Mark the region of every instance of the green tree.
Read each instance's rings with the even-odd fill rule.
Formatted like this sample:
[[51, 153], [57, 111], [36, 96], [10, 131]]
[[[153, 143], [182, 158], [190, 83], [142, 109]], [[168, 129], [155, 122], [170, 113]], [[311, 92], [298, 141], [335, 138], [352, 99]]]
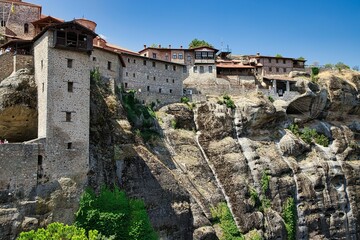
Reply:
[[89, 238], [87, 235], [85, 229], [74, 226], [70, 226], [55, 222], [48, 225], [46, 229], [41, 228], [36, 231], [32, 230], [28, 232], [22, 232], [17, 240], [60, 240], [58, 239], [65, 240], [70, 240], [74, 239], [79, 240], [97, 240], [101, 238], [97, 230], [89, 230]]
[[212, 45], [204, 40], [200, 40], [196, 38], [192, 40], [189, 44], [189, 48], [192, 49], [190, 48], [205, 47], [203, 46], [209, 47], [213, 47]]
[[334, 65], [330, 63], [327, 63], [326, 65], [325, 63], [323, 67], [326, 69], [333, 69], [334, 67]]
[[282, 58], [282, 55], [280, 54], [276, 54], [275, 57]]
[[339, 62], [335, 64], [335, 68], [340, 71], [346, 69], [350, 69], [350, 67], [342, 62]]
[[354, 65], [352, 69], [355, 71], [359, 71], [359, 69], [360, 69], [358, 65], [355, 65], [355, 67]]
[[80, 201], [80, 206], [76, 216], [75, 225], [88, 231], [92, 229], [96, 229], [102, 234], [106, 236], [113, 236], [117, 239], [132, 240], [140, 240], [145, 239], [150, 240], [157, 239], [157, 235], [151, 225], [145, 208], [144, 202], [141, 200], [131, 199], [127, 198], [125, 192], [118, 189], [117, 188], [112, 191], [106, 188], [103, 188], [98, 196], [91, 190], [87, 190], [83, 195]]
[[305, 60], [305, 58], [301, 56], [302, 57], [297, 58], [297, 60], [303, 60], [301, 61]]

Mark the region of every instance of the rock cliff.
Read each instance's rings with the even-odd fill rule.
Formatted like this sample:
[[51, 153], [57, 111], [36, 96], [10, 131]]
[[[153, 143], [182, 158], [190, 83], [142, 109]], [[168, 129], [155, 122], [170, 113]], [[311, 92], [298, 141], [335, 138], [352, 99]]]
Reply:
[[[111, 186], [115, 184], [124, 189], [129, 196], [144, 199], [152, 223], [161, 239], [221, 239], [222, 231], [213, 221], [211, 208], [222, 202], [226, 202], [241, 233], [250, 240], [254, 230], [265, 239], [286, 239], [288, 222], [284, 217], [285, 206], [288, 199], [294, 199], [296, 210], [296, 239], [360, 239], [360, 150], [359, 146], [360, 136], [360, 73], [350, 72], [322, 72], [317, 83], [310, 82], [304, 78], [298, 86], [301, 95], [288, 102], [270, 102], [267, 97], [255, 91], [245, 95], [231, 96], [236, 108], [232, 109], [221, 103], [216, 95], [196, 104], [174, 104], [165, 106], [158, 110], [152, 122], [146, 122], [142, 113], [137, 116], [136, 127], [146, 123], [155, 134], [145, 140], [128, 120], [125, 109], [120, 101], [121, 93], [114, 94], [109, 87], [99, 82], [92, 84], [91, 93], [90, 160], [89, 185], [97, 190], [104, 184]], [[21, 230], [43, 225], [60, 208], [70, 209], [62, 199], [80, 190], [71, 184], [71, 180], [62, 179], [46, 200], [36, 199], [32, 202], [24, 202], [24, 207], [4, 210], [1, 214], [0, 223]], [[31, 211], [35, 208], [38, 213], [34, 218], [21, 222], [22, 226], [13, 224], [20, 211]], [[311, 136], [309, 129], [315, 129]]]

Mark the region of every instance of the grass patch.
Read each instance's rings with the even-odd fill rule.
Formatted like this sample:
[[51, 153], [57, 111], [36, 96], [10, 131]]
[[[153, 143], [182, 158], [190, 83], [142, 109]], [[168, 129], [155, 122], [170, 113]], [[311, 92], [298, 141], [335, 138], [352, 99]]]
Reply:
[[219, 203], [216, 207], [212, 208], [211, 207], [211, 211], [213, 219], [213, 223], [215, 223], [219, 224], [222, 230], [223, 234], [220, 240], [243, 240], [245, 239], [238, 229], [233, 218], [229, 208], [228, 207], [226, 203], [222, 202], [223, 203]]
[[296, 228], [297, 216], [297, 212], [295, 202], [293, 198], [288, 198], [285, 203], [283, 207], [282, 216], [284, 220], [287, 233], [287, 239], [290, 240], [295, 240], [296, 238]]

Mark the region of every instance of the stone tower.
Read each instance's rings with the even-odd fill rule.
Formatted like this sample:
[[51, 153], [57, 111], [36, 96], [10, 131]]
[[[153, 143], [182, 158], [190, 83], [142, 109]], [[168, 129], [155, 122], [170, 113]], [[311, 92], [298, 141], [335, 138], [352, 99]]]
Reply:
[[46, 28], [34, 39], [34, 48], [35, 78], [38, 88], [38, 138], [45, 138], [45, 155], [43, 163], [44, 174], [49, 180], [56, 179], [63, 177], [69, 177], [76, 181], [80, 184], [85, 182], [88, 169], [89, 153], [89, 131], [90, 97], [90, 55], [93, 47], [92, 42], [96, 34], [87, 28], [73, 21], [53, 25]]

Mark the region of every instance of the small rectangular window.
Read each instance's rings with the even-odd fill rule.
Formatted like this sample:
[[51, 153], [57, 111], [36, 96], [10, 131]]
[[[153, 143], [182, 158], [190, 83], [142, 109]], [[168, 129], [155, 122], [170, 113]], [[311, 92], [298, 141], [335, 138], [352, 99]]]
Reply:
[[68, 142], [67, 145], [67, 149], [72, 149], [72, 142]]
[[211, 66], [208, 67], [209, 73], [212, 73], [213, 71], [213, 67]]
[[172, 83], [175, 83], [175, 81], [176, 80], [172, 79]]
[[166, 80], [167, 84], [169, 82], [167, 78]]
[[72, 68], [73, 66], [73, 59], [67, 59], [67, 66], [68, 68]]
[[149, 75], [147, 75], [147, 80], [149, 80]]
[[172, 89], [170, 89], [169, 92], [172, 93]]
[[128, 86], [128, 83], [126, 81], [125, 83], [125, 88], [129, 87]]
[[146, 65], [146, 60], [143, 60], [143, 65]]
[[136, 59], [135, 60], [134, 58], [133, 63], [136, 63]]
[[93, 57], [93, 61], [96, 61], [97, 60], [96, 57]]
[[197, 66], [194, 66], [193, 68], [193, 72], [196, 73], [198, 72]]
[[159, 89], [159, 93], [161, 93], [162, 89], [160, 87]]
[[200, 66], [200, 73], [204, 73], [204, 66]]
[[283, 64], [286, 64], [286, 60], [284, 58], [283, 60]]
[[42, 92], [44, 92], [44, 83], [42, 83]]
[[156, 62], [152, 62], [152, 66], [155, 67], [156, 67]]
[[185, 66], [183, 66], [183, 73], [186, 73], [187, 71], [187, 67]]
[[126, 72], [126, 76], [128, 76], [128, 72]]
[[176, 66], [174, 64], [173, 68], [173, 71], [176, 71]]
[[178, 54], [178, 58], [181, 59], [183, 59], [183, 54]]
[[269, 72], [272, 72], [272, 68], [270, 66], [269, 68]]
[[108, 60], [107, 69], [110, 70], [111, 70], [111, 69], [112, 65], [111, 67], [112, 63], [109, 61]]
[[134, 72], [133, 75], [134, 79], [136, 76]]
[[150, 86], [147, 86], [147, 91], [150, 91]]
[[67, 82], [68, 92], [73, 92], [73, 84], [74, 86], [73, 82]]
[[155, 75], [153, 78], [154, 82], [156, 79]]
[[168, 66], [169, 65], [165, 64], [165, 69], [168, 70]]
[[130, 58], [126, 59], [128, 60], [128, 63], [130, 63]]
[[72, 116], [70, 115], [72, 115], [71, 112], [66, 112], [66, 122], [71, 122], [71, 120]]
[[153, 53], [153, 58], [156, 59], [157, 58], [157, 54], [155, 53]]
[[173, 54], [172, 58], [175, 59], [177, 59], [177, 54]]
[[189, 53], [187, 56], [187, 61], [191, 61], [191, 55]]

